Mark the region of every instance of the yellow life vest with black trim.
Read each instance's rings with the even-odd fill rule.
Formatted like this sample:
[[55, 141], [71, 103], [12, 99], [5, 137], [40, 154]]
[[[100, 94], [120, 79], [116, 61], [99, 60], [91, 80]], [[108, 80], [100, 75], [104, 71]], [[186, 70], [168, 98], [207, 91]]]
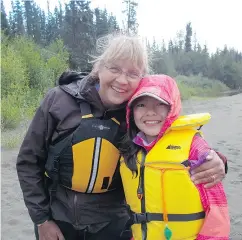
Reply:
[[209, 122], [210, 114], [205, 113], [203, 114], [196, 114], [179, 117], [150, 151], [147, 155], [142, 151], [138, 153], [137, 160], [138, 175], [136, 178], [121, 158], [120, 170], [127, 203], [130, 207], [132, 215], [133, 221], [132, 229], [134, 240], [195, 240], [202, 226], [205, 215], [198, 190], [191, 180], [189, 172], [189, 163], [188, 159], [192, 140], [195, 134], [203, 134], [196, 129]]
[[[46, 176], [52, 179], [55, 184], [54, 189], [57, 183], [75, 191], [85, 193], [102, 193], [116, 189], [116, 187], [120, 187], [120, 181], [119, 166], [120, 154], [118, 149], [121, 138], [123, 135], [120, 130], [120, 123], [115, 118], [109, 119], [99, 119], [94, 117], [91, 112], [90, 105], [85, 102], [81, 102], [81, 108], [82, 118], [78, 127], [69, 135], [65, 138], [49, 147], [47, 163], [46, 164]], [[56, 189], [52, 190], [53, 193]]]

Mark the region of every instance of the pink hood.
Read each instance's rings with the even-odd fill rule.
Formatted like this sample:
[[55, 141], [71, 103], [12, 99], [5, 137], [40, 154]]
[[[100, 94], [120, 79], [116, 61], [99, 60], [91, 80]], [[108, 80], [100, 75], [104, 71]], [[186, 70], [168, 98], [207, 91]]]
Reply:
[[137, 89], [134, 94], [129, 101], [127, 107], [126, 115], [127, 127], [130, 128], [130, 117], [132, 102], [137, 98], [146, 94], [154, 96], [155, 98], [159, 98], [166, 101], [170, 105], [171, 109], [170, 110], [163, 126], [157, 138], [151, 145], [148, 150], [150, 150], [154, 145], [162, 136], [164, 133], [179, 116], [181, 111], [181, 101], [180, 92], [176, 83], [174, 79], [166, 75], [151, 75], [142, 79]]

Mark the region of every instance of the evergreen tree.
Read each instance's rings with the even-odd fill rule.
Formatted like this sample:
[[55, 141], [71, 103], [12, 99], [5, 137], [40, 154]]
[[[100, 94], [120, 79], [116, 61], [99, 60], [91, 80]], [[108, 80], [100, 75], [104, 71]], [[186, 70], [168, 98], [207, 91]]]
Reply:
[[31, 1], [25, 1], [24, 3], [25, 15], [26, 29], [27, 35], [33, 37], [33, 21], [32, 23], [33, 19], [33, 2]]
[[116, 17], [112, 15], [111, 14], [108, 18], [108, 27], [109, 33], [119, 32], [120, 30], [119, 25], [118, 25]]
[[95, 14], [95, 20], [96, 26], [95, 30], [96, 32], [96, 36], [97, 38], [101, 36], [105, 35], [109, 32], [108, 17], [106, 9], [103, 11], [98, 8], [97, 8], [94, 10]]
[[126, 20], [125, 27], [125, 31], [129, 33], [137, 33], [138, 24], [137, 22], [136, 13], [138, 5], [138, 2], [135, 0], [123, 0], [123, 4], [125, 4], [125, 10], [122, 12], [125, 14]]
[[174, 47], [173, 42], [171, 39], [168, 44], [168, 50], [169, 54], [173, 54], [174, 52]]
[[90, 69], [89, 56], [88, 54], [92, 52], [94, 48], [95, 42], [95, 29], [93, 15], [89, 5], [90, 3], [86, 1], [81, 1], [75, 2], [74, 1], [66, 5], [66, 10], [65, 14], [64, 27], [65, 32], [64, 37], [64, 42], [69, 50], [71, 54], [70, 60], [70, 64], [71, 68], [76, 69], [80, 69], [83, 71]]
[[35, 2], [33, 5], [32, 20], [32, 24], [33, 38], [36, 43], [39, 44], [41, 43], [41, 10], [37, 4]]
[[7, 36], [8, 35], [10, 34], [10, 28], [9, 24], [5, 10], [5, 8], [2, 0], [1, 3], [1, 30], [3, 30]]
[[23, 17], [24, 15], [23, 7], [20, 2], [19, 0], [15, 0], [14, 3], [12, 0], [11, 4], [12, 6], [12, 10], [10, 13], [10, 22], [11, 34], [12, 36], [23, 35], [25, 34], [24, 21]]
[[42, 11], [40, 17], [41, 21], [40, 19], [40, 39], [41, 37], [40, 41], [42, 45], [46, 45], [47, 40], [46, 37], [46, 16], [44, 11]]
[[188, 52], [192, 51], [192, 45], [191, 41], [192, 35], [192, 31], [191, 22], [189, 22], [186, 26], [186, 30], [185, 45], [185, 51]]

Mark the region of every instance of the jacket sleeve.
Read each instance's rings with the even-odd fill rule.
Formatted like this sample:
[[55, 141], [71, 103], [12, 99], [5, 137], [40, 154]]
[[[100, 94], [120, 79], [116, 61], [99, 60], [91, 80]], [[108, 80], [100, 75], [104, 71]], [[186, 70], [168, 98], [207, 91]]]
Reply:
[[16, 168], [25, 203], [32, 221], [37, 224], [43, 223], [44, 221], [49, 219], [49, 198], [46, 192], [44, 179], [45, 165], [46, 160], [47, 156], [47, 148], [50, 135], [49, 127], [50, 127], [52, 121], [49, 118], [47, 109], [50, 104], [51, 96], [52, 94], [49, 92], [46, 96], [41, 105], [37, 110], [35, 115], [29, 127], [25, 137], [20, 148], [19, 155], [18, 153]]

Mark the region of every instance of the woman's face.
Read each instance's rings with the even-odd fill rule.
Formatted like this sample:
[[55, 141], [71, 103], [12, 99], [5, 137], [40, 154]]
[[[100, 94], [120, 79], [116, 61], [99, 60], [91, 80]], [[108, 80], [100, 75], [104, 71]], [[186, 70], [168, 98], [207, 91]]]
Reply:
[[106, 63], [102, 65], [98, 73], [100, 86], [99, 90], [99, 94], [101, 99], [103, 103], [106, 107], [112, 107], [117, 106], [127, 101], [131, 97], [138, 86], [141, 78], [142, 78], [142, 70], [134, 66], [131, 61], [120, 60], [110, 63]]

